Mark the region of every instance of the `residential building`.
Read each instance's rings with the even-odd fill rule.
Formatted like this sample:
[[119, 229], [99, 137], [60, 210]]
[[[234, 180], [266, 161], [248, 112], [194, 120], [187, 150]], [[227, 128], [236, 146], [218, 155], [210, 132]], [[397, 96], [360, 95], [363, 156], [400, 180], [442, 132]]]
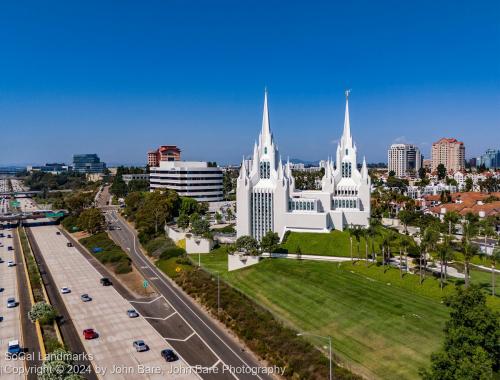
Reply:
[[343, 134], [337, 148], [335, 165], [330, 159], [326, 162], [324, 175], [321, 181], [321, 190], [300, 191], [295, 189], [295, 182], [290, 163], [282, 164], [282, 160], [270, 128], [268, 105], [268, 96], [265, 92], [262, 127], [258, 140], [254, 146], [253, 155], [249, 165], [243, 160], [237, 182], [237, 236], [250, 235], [260, 241], [268, 231], [276, 232], [281, 239], [286, 231], [301, 231], [325, 233], [334, 229], [343, 230], [346, 226], [355, 225], [365, 227], [369, 226], [370, 210], [370, 189], [371, 183], [365, 159], [360, 172], [357, 168], [357, 149], [351, 135], [348, 102], [348, 92], [346, 92], [346, 104]]
[[394, 171], [396, 177], [413, 177], [417, 175], [419, 170], [422, 166], [422, 160], [423, 158], [418, 147], [410, 144], [392, 144], [388, 151], [388, 172]]
[[75, 154], [73, 157], [73, 170], [80, 173], [103, 173], [106, 168], [106, 164], [100, 161], [100, 159], [97, 154]]
[[429, 170], [431, 170], [432, 166], [432, 160], [430, 159], [423, 159], [423, 165], [424, 169]]
[[465, 166], [465, 148], [464, 143], [459, 141], [454, 138], [443, 138], [433, 144], [431, 152], [432, 166], [432, 171], [436, 171], [439, 164], [443, 164], [449, 173], [464, 170]]
[[168, 189], [175, 190], [180, 196], [191, 197], [198, 201], [215, 202], [223, 200], [223, 175], [222, 170], [218, 167], [209, 167], [208, 162], [168, 160], [160, 160], [158, 166], [150, 168], [150, 173], [149, 178], [151, 191], [158, 189]]
[[158, 167], [161, 161], [181, 161], [181, 150], [177, 146], [163, 145], [158, 148], [158, 149], [148, 152], [148, 163], [149, 167]]
[[147, 173], [140, 173], [136, 174], [124, 174], [123, 173], [122, 178], [127, 185], [128, 185], [130, 181], [135, 180], [142, 180], [149, 181], [149, 174]]
[[495, 169], [500, 168], [500, 150], [490, 149], [488, 149], [484, 154], [477, 158], [476, 163], [478, 167], [483, 165], [488, 169]]

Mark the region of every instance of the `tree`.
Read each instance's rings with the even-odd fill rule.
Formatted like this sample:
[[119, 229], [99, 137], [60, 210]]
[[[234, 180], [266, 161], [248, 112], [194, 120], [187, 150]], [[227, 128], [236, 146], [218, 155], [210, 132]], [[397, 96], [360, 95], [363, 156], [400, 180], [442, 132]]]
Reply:
[[207, 220], [203, 218], [199, 218], [199, 219], [194, 220], [192, 224], [191, 225], [191, 229], [194, 234], [201, 236], [206, 236], [210, 231], [210, 224]]
[[280, 240], [278, 234], [272, 231], [268, 231], [261, 240], [260, 246], [262, 251], [271, 253], [275, 251], [277, 248]]
[[130, 192], [137, 192], [135, 191], [141, 192], [145, 192], [149, 190], [149, 181], [145, 180], [131, 180], [128, 184], [128, 188], [127, 193]]
[[214, 217], [217, 223], [220, 224], [222, 221], [222, 215], [218, 212], [216, 212]]
[[118, 198], [122, 198], [126, 196], [128, 191], [128, 190], [127, 186], [122, 177], [122, 175], [117, 173], [110, 188], [110, 193], [114, 195]]
[[136, 223], [139, 229], [150, 234], [153, 233], [157, 235], [160, 230], [164, 226], [166, 222], [172, 219], [178, 212], [180, 201], [176, 191], [167, 190], [166, 192], [156, 191], [144, 194], [144, 200], [136, 214]]
[[75, 194], [68, 197], [65, 202], [68, 209], [72, 214], [76, 216], [80, 214], [84, 209], [88, 207], [93, 203], [93, 199], [92, 194], [82, 193], [84, 192], [79, 192]]
[[395, 171], [391, 170], [388, 172], [388, 177], [395, 177], [396, 174]]
[[195, 199], [187, 197], [180, 197], [181, 201], [179, 210], [179, 214], [184, 214], [188, 216], [192, 215], [193, 213], [198, 212], [198, 203]]
[[455, 211], [449, 211], [447, 212], [446, 212], [443, 218], [443, 223], [448, 226], [448, 231], [449, 235], [453, 234], [454, 232], [454, 228], [455, 224], [459, 222], [460, 218], [460, 215]]
[[450, 237], [449, 236], [445, 236], [442, 243], [438, 244], [437, 247], [437, 251], [440, 263], [440, 286], [443, 290], [444, 278], [443, 266], [447, 266], [448, 261], [452, 258], [453, 253], [451, 249], [450, 241]]
[[420, 167], [418, 171], [419, 178], [422, 180], [426, 178], [426, 171], [424, 167]]
[[181, 213], [177, 219], [177, 223], [178, 227], [184, 229], [188, 228], [189, 224], [189, 217], [185, 214]]
[[492, 272], [491, 270], [492, 276], [492, 295], [495, 296], [495, 284], [496, 268], [496, 264], [500, 259], [500, 245], [500, 241], [497, 241], [497, 243], [494, 247], [491, 258], [491, 264]]
[[51, 305], [44, 302], [38, 302], [33, 305], [31, 309], [28, 313], [28, 318], [33, 322], [39, 321], [43, 325], [48, 325], [52, 323], [55, 319], [57, 315], [55, 308]]
[[41, 380], [78, 380], [83, 378], [75, 373], [72, 353], [62, 348], [59, 348], [48, 354], [42, 365], [41, 372], [37, 377]]
[[470, 273], [470, 263], [473, 257], [477, 254], [478, 250], [476, 245], [471, 244], [471, 239], [476, 235], [477, 231], [477, 227], [474, 221], [474, 216], [467, 214], [466, 217], [466, 221], [462, 224], [463, 234], [462, 243], [464, 259], [465, 283], [465, 287], [469, 287]]
[[465, 181], [465, 190], [466, 192], [470, 192], [473, 188], [473, 181], [471, 177], [467, 177]]
[[465, 289], [458, 287], [456, 294], [445, 299], [445, 304], [451, 309], [450, 318], [446, 323], [444, 330], [445, 336], [442, 348], [431, 355], [431, 365], [429, 370], [421, 370], [420, 374], [424, 380], [486, 379], [493, 378], [492, 373], [498, 371], [500, 364], [500, 314], [487, 307], [485, 295], [478, 286], [473, 285]]
[[242, 251], [252, 255], [254, 255], [258, 254], [258, 251], [259, 245], [255, 238], [254, 238], [250, 236], [240, 236], [236, 241], [236, 247], [238, 251]]
[[439, 180], [443, 180], [446, 176], [447, 172], [446, 167], [442, 163], [437, 166], [437, 170], [438, 178]]
[[421, 274], [422, 272], [425, 279], [425, 275], [427, 263], [428, 251], [435, 251], [437, 242], [439, 241], [440, 235], [439, 231], [431, 227], [429, 227], [424, 230], [424, 234], [422, 240], [424, 250], [424, 255], [425, 255], [423, 263], [424, 267], [423, 268], [423, 273], [421, 267]]
[[94, 234], [99, 232], [103, 230], [105, 222], [105, 218], [98, 208], [90, 208], [81, 212], [78, 218], [77, 224], [78, 228], [87, 232], [90, 234]]
[[410, 211], [406, 210], [401, 210], [398, 214], [398, 216], [399, 220], [403, 223], [404, 227], [405, 233], [408, 234], [408, 230], [407, 228], [409, 223], [413, 220], [414, 216], [414, 213]]

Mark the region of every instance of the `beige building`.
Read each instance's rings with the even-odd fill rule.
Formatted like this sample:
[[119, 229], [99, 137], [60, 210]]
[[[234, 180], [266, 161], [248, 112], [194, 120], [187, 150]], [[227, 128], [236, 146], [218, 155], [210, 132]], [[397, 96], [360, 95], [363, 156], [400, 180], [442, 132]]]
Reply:
[[443, 164], [447, 170], [447, 171], [451, 173], [464, 170], [465, 166], [465, 148], [464, 143], [452, 138], [443, 138], [433, 144], [431, 153], [432, 165], [432, 171], [436, 171], [439, 164]]

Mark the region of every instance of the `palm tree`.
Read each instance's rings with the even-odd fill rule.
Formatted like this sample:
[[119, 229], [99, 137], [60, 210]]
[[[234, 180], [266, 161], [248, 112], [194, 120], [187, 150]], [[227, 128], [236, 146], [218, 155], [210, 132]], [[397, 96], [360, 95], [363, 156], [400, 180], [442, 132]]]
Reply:
[[[410, 245], [410, 241], [407, 239], [402, 239], [400, 244], [403, 249], [404, 254], [405, 258], [405, 265], [406, 269], [405, 271], [407, 274], [408, 270], [408, 262], [407, 249]], [[401, 259], [401, 252], [400, 254], [400, 259]], [[401, 264], [401, 260], [400, 260], [400, 264]]]
[[423, 276], [425, 280], [425, 274], [426, 270], [427, 262], [428, 251], [435, 251], [437, 242], [439, 241], [440, 235], [439, 231], [438, 231], [431, 227], [427, 227], [424, 232], [423, 239], [422, 239], [425, 248], [424, 252], [425, 252], [424, 267]]
[[450, 254], [451, 249], [450, 248], [450, 238], [446, 235], [442, 243], [437, 246], [438, 258], [439, 256], [440, 264], [440, 283], [441, 291], [443, 288], [443, 282], [444, 284], [443, 277], [443, 264], [446, 263]]
[[492, 277], [492, 295], [495, 296], [495, 285], [496, 267], [496, 263], [500, 258], [500, 246], [498, 243], [500, 243], [500, 240], [499, 240], [495, 246], [491, 257]]
[[353, 262], [352, 244], [353, 234], [353, 229], [351, 224], [346, 230], [349, 236], [350, 244], [350, 252], [351, 262]]
[[365, 232], [365, 239], [370, 239], [371, 245], [371, 249], [372, 261], [375, 262], [376, 260], [376, 253], [374, 247], [374, 240], [376, 236], [377, 235], [378, 235], [377, 229], [376, 227], [379, 223], [378, 219], [372, 218], [370, 218], [369, 226], [368, 228]]
[[382, 264], [385, 272], [385, 266], [386, 252], [389, 248], [390, 242], [389, 235], [384, 235], [380, 244], [382, 248]]
[[470, 240], [476, 235], [477, 231], [475, 223], [468, 217], [463, 224], [463, 247], [464, 261], [465, 283], [465, 287], [469, 287], [470, 277], [470, 262], [473, 257], [478, 252], [477, 246], [471, 244]]

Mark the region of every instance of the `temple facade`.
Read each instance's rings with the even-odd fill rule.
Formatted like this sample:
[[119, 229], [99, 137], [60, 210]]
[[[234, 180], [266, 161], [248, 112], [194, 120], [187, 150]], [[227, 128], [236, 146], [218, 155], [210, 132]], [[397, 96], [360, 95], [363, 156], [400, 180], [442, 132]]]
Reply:
[[321, 190], [311, 190], [303, 191], [295, 189], [295, 182], [289, 162], [283, 164], [278, 148], [271, 132], [268, 105], [268, 95], [265, 91], [262, 127], [258, 140], [254, 143], [252, 160], [243, 160], [237, 182], [237, 236], [251, 235], [259, 241], [269, 231], [277, 232], [281, 239], [287, 230], [293, 231], [326, 233], [334, 229], [342, 230], [348, 226], [358, 226], [365, 227], [369, 226], [370, 210], [370, 193], [371, 183], [364, 158], [361, 170], [357, 170], [357, 149], [351, 135], [348, 98], [350, 92], [346, 92], [346, 106], [343, 133], [337, 148], [335, 164], [330, 158], [326, 161], [325, 173], [322, 179]]

